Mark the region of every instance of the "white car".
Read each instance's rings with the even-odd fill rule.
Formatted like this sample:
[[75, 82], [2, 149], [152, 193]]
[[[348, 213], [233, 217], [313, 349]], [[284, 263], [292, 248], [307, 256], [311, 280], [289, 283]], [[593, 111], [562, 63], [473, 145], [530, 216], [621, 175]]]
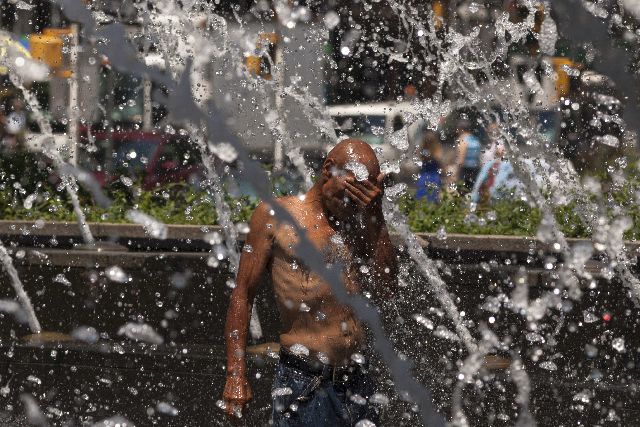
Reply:
[[418, 112], [410, 103], [374, 103], [368, 104], [333, 105], [327, 107], [327, 111], [335, 123], [336, 127], [336, 132], [339, 138], [359, 138], [370, 144], [376, 152], [383, 169], [398, 174], [400, 179], [405, 179], [419, 171], [418, 147], [422, 128]]

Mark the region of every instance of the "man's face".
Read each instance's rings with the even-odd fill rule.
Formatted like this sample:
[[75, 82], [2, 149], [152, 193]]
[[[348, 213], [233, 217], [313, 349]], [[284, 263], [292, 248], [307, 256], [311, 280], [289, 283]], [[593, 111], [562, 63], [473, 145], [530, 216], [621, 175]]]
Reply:
[[353, 177], [353, 173], [343, 168], [336, 165], [332, 165], [328, 167], [328, 176], [325, 183], [322, 188], [322, 197], [324, 205], [331, 215], [340, 220], [345, 220], [347, 217], [356, 213], [356, 206], [348, 197], [345, 190], [345, 184], [347, 177]]
[[[322, 188], [322, 196], [323, 204], [330, 214], [339, 220], [344, 221], [354, 217], [359, 212], [359, 208], [356, 202], [350, 198], [345, 190], [346, 182], [348, 179], [353, 181], [357, 180], [354, 172], [341, 165], [331, 164], [325, 166], [324, 173], [326, 180]], [[369, 181], [376, 182], [369, 175]]]

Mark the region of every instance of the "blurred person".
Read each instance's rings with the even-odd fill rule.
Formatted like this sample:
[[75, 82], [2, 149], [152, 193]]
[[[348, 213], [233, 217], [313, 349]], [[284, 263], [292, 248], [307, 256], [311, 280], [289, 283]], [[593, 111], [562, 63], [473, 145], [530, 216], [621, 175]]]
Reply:
[[471, 132], [471, 123], [467, 120], [460, 120], [456, 127], [457, 138], [456, 143], [457, 156], [456, 160], [457, 172], [456, 181], [462, 181], [467, 189], [473, 188], [473, 184], [480, 168], [480, 164], [481, 144], [479, 138]]
[[440, 191], [443, 182], [441, 176], [443, 169], [442, 161], [443, 159], [443, 147], [438, 133], [427, 129], [424, 135], [421, 156], [422, 162], [421, 171], [416, 186], [416, 199], [424, 199], [430, 202], [438, 202], [440, 197]]
[[442, 166], [442, 179], [445, 191], [450, 194], [459, 195], [457, 185], [458, 178], [457, 151], [456, 147], [451, 145], [443, 144], [443, 153], [441, 162]]
[[495, 157], [493, 160], [486, 162], [480, 170], [474, 184], [471, 194], [471, 200], [476, 203], [489, 203], [496, 200], [515, 196], [523, 191], [524, 187], [516, 177], [511, 162], [505, 158], [505, 146], [501, 143], [497, 143], [495, 149]]
[[496, 122], [491, 122], [487, 128], [487, 134], [489, 138], [489, 143], [482, 151], [480, 162], [481, 167], [487, 163], [493, 161], [496, 157], [496, 150], [501, 140], [499, 124]]
[[[234, 289], [231, 296], [225, 331], [227, 355], [227, 372], [223, 398], [227, 415], [234, 416], [252, 399], [245, 358], [249, 317], [255, 296], [265, 274], [270, 274], [282, 323], [280, 339], [280, 356], [273, 387], [272, 426], [352, 426], [364, 418], [378, 425], [376, 409], [369, 403], [354, 402], [350, 397], [357, 394], [366, 399], [376, 391], [376, 384], [368, 372], [368, 365], [362, 353], [366, 354], [364, 329], [350, 307], [339, 302], [334, 296], [330, 285], [323, 281], [319, 275], [305, 267], [305, 260], [299, 258], [294, 249], [299, 237], [291, 225], [277, 220], [270, 206], [262, 202], [253, 214]], [[322, 166], [320, 180], [303, 196], [280, 197], [275, 201], [290, 213], [328, 263], [341, 262], [344, 267], [343, 284], [349, 293], [359, 293], [364, 289], [389, 295], [397, 283], [396, 253], [390, 241], [381, 206], [383, 177], [375, 153], [369, 145], [360, 140], [349, 139], [339, 143], [331, 150]], [[353, 171], [354, 164], [362, 169], [356, 176]], [[363, 179], [363, 171], [369, 175]]]
[[3, 149], [9, 153], [13, 153], [21, 151], [27, 122], [27, 117], [22, 100], [18, 98], [14, 98], [11, 103], [11, 112], [6, 116], [4, 128], [5, 134], [3, 138]]

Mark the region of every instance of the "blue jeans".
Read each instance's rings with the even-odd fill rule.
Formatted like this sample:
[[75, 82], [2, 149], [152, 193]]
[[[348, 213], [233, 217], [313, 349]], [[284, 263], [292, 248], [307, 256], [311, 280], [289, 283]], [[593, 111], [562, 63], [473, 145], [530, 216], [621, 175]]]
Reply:
[[346, 382], [322, 379], [280, 363], [277, 368], [272, 392], [273, 400], [272, 418], [274, 427], [282, 427], [303, 426], [307, 427], [322, 426], [354, 426], [358, 421], [366, 419], [378, 425], [378, 417], [377, 408], [365, 400], [375, 392], [375, 383], [369, 375], [356, 366], [356, 372], [350, 375]]

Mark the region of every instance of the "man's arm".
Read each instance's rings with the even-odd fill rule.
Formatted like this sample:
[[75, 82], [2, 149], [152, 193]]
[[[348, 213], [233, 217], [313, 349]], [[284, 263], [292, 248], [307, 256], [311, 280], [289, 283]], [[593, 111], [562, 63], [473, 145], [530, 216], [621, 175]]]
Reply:
[[227, 314], [225, 330], [227, 365], [227, 375], [223, 398], [226, 405], [225, 410], [229, 415], [234, 415], [241, 411], [246, 403], [252, 399], [252, 392], [246, 376], [246, 360], [245, 356], [247, 340], [247, 334], [251, 308], [256, 294], [270, 258], [273, 239], [273, 226], [267, 227], [274, 222], [268, 205], [261, 203], [255, 210], [250, 223], [250, 230], [241, 257], [235, 287], [232, 293]]
[[384, 175], [380, 174], [375, 185], [366, 180], [360, 182], [350, 178], [346, 180], [347, 193], [362, 209], [364, 224], [364, 229], [362, 234], [356, 237], [361, 237], [361, 241], [355, 243], [360, 247], [363, 258], [369, 260], [369, 275], [373, 278], [372, 282], [383, 297], [387, 298], [393, 296], [397, 286], [398, 269], [395, 249], [391, 242], [385, 220], [383, 215], [381, 199], [383, 195], [383, 183]]

